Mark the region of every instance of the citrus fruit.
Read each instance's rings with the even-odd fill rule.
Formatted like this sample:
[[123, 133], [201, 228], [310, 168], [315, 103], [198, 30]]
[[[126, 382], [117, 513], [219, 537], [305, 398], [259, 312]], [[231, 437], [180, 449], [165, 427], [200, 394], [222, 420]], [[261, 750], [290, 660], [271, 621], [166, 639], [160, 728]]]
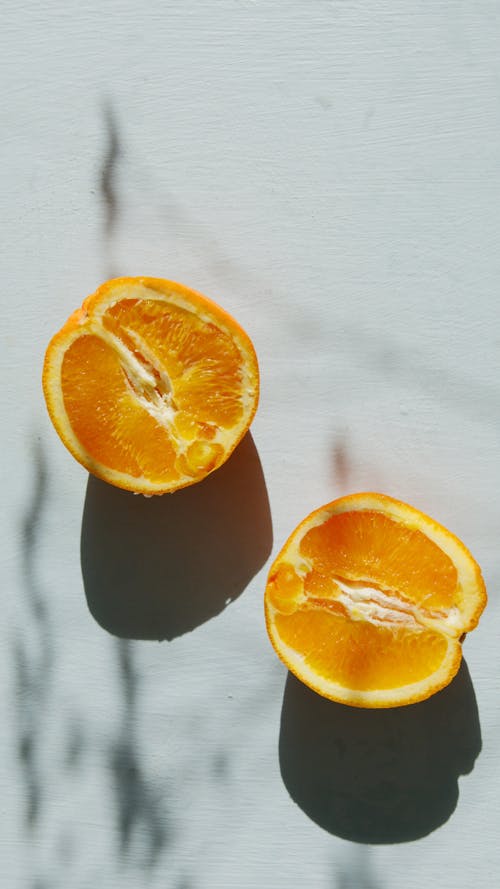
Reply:
[[474, 628], [487, 601], [480, 569], [464, 545], [450, 532], [417, 509], [379, 493], [362, 493], [343, 497], [313, 512], [294, 531], [271, 566], [265, 593], [265, 613], [269, 637], [279, 657], [300, 680], [324, 697], [358, 707], [391, 707], [421, 701], [447, 685], [459, 670], [462, 636]]
[[223, 464], [247, 431], [256, 410], [259, 391], [259, 374], [255, 351], [248, 336], [231, 316], [209, 299], [181, 285], [160, 278], [118, 278], [105, 283], [76, 310], [47, 346], [43, 374], [43, 386], [48, 410], [56, 431], [73, 456], [95, 475], [119, 487], [135, 492], [158, 494], [173, 491], [200, 480]]

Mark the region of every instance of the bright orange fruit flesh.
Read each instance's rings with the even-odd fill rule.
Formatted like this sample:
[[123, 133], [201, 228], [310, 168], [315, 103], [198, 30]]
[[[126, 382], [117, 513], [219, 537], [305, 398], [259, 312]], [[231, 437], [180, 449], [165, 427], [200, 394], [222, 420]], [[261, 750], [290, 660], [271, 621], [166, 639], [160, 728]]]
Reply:
[[462, 636], [474, 628], [486, 603], [486, 592], [479, 567], [460, 541], [438, 523], [412, 507], [379, 493], [346, 496], [312, 513], [295, 530], [279, 554], [270, 570], [265, 595], [265, 610], [268, 633], [278, 655], [299, 679], [326, 698], [359, 707], [392, 707], [423, 700], [449, 683], [460, 667]]
[[143, 493], [166, 493], [196, 482], [220, 466], [228, 457], [248, 429], [258, 404], [259, 376], [256, 355], [250, 339], [234, 319], [213, 302], [184, 286], [160, 279], [144, 278], [120, 278], [108, 282], [91, 295], [51, 340], [46, 353], [43, 375], [43, 387], [49, 413], [58, 434], [75, 458], [92, 473], [122, 488]]

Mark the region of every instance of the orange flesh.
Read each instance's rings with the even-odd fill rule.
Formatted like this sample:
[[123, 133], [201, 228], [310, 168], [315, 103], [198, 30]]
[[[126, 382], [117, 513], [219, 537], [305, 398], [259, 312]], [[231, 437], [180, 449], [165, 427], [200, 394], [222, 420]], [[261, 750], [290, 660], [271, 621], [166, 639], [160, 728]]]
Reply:
[[336, 576], [353, 581], [365, 580], [369, 585], [393, 591], [411, 601], [431, 609], [446, 609], [454, 604], [457, 590], [457, 571], [450, 558], [420, 530], [409, 528], [376, 511], [365, 510], [341, 513], [332, 516], [323, 524], [315, 527], [308, 531], [301, 542], [300, 551], [314, 563], [314, 573], [324, 577]]
[[[136, 476], [152, 471], [157, 479], [169, 480], [178, 476], [174, 466], [175, 454], [165, 430], [137, 404], [127, 384], [120, 360], [116, 352], [97, 336], [86, 335], [77, 338], [65, 353], [62, 369], [62, 384], [65, 406], [74, 432], [91, 457], [120, 471]], [[147, 450], [143, 446], [147, 440]]]
[[138, 354], [141, 347], [140, 340], [147, 345], [148, 351], [152, 352], [154, 363], [166, 370], [173, 389], [173, 399], [178, 409], [188, 413], [195, 412], [198, 420], [226, 427], [234, 425], [240, 417], [242, 411], [240, 401], [237, 396], [241, 382], [240, 353], [230, 337], [210, 322], [203, 322], [193, 313], [171, 304], [165, 313], [165, 304], [159, 301], [126, 299], [110, 308], [104, 317], [104, 326], [121, 336], [134, 333]]
[[312, 610], [304, 609], [289, 615], [277, 614], [275, 618], [276, 627], [281, 639], [294, 650], [304, 653], [306, 662], [321, 675], [330, 677], [341, 685], [354, 690], [366, 690], [395, 688], [421, 680], [436, 670], [446, 653], [447, 642], [443, 635], [428, 630], [414, 631], [403, 627], [393, 628], [380, 627], [361, 620], [353, 620], [325, 610]]
[[[102, 318], [103, 335], [95, 327], [76, 338], [65, 352], [62, 366], [61, 383], [65, 408], [74, 433], [93, 460], [134, 477], [146, 476], [151, 481], [170, 484], [184, 474], [195, 475], [201, 469], [209, 471], [221, 462], [224, 456], [224, 448], [213, 440], [219, 428], [230, 428], [242, 417], [241, 392], [241, 356], [231, 337], [209, 322], [204, 322], [193, 313], [176, 306], [151, 299], [124, 299], [109, 308]], [[156, 389], [153, 393], [145, 392], [134, 382], [133, 361], [134, 357], [153, 377]], [[180, 454], [177, 444], [179, 437], [187, 445]], [[106, 332], [118, 340], [106, 341]], [[121, 352], [112, 344], [116, 341]]]
[[266, 594], [271, 610], [271, 620], [280, 642], [301, 657], [301, 661], [321, 677], [353, 691], [376, 691], [396, 689], [425, 680], [437, 670], [449, 654], [450, 644], [457, 649], [454, 669], [458, 668], [460, 648], [452, 630], [443, 632], [425, 625], [427, 619], [446, 615], [460, 603], [457, 569], [447, 554], [421, 531], [394, 520], [380, 511], [364, 509], [336, 513], [304, 533], [292, 562], [304, 560], [299, 571], [285, 556], [277, 561], [269, 578]]

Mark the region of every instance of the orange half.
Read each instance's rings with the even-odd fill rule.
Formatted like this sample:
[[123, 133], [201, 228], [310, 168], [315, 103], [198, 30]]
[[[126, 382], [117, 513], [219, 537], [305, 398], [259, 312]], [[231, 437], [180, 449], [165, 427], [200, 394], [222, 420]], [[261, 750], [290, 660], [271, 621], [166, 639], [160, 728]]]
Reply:
[[446, 529], [416, 509], [382, 494], [364, 493], [343, 497], [310, 514], [293, 532], [271, 567], [265, 593], [265, 614], [269, 637], [279, 657], [300, 680], [323, 696], [356, 707], [392, 707], [424, 700], [449, 683], [458, 671], [461, 659], [461, 638], [475, 627], [486, 604], [486, 592], [480, 569], [464, 545]]
[[141, 277], [110, 280], [89, 296], [51, 341], [46, 352], [43, 374], [43, 387], [48, 410], [56, 431], [73, 456], [93, 474], [123, 489], [150, 494], [167, 493], [197, 482], [224, 463], [248, 429], [256, 410], [259, 392], [259, 374], [255, 351], [248, 336], [233, 318], [211, 300], [179, 284], [159, 279]]

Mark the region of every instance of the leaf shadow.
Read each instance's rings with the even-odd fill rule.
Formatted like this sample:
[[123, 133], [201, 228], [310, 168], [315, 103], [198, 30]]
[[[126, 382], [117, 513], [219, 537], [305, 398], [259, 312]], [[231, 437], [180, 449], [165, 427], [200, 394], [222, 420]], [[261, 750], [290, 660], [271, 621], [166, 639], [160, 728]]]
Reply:
[[139, 678], [135, 665], [133, 642], [119, 638], [115, 643], [119, 662], [120, 680], [124, 705], [118, 735], [109, 747], [108, 757], [109, 769], [112, 776], [117, 818], [117, 830], [122, 855], [127, 853], [135, 839], [140, 835], [143, 841], [144, 865], [148, 870], [152, 868], [172, 841], [172, 827], [167, 806], [167, 800], [158, 780], [158, 774], [153, 780], [147, 773], [137, 738], [139, 683]]
[[313, 821], [332, 834], [358, 843], [381, 844], [407, 842], [426, 836], [447, 821], [455, 809], [458, 799], [458, 776], [471, 772], [481, 749], [481, 736], [477, 704], [466, 664], [463, 660], [459, 672], [450, 685], [427, 700], [417, 704], [381, 710], [353, 708], [322, 698], [289, 674], [286, 684], [282, 710], [279, 749], [281, 775], [290, 796]]
[[81, 566], [88, 607], [97, 622], [110, 633], [122, 638], [170, 640], [191, 630], [216, 615], [240, 595], [271, 554], [272, 526], [268, 495], [260, 460], [251, 433], [247, 434], [227, 462], [203, 481], [172, 494], [146, 499], [111, 486], [93, 476], [89, 477], [82, 523], [81, 546]]

